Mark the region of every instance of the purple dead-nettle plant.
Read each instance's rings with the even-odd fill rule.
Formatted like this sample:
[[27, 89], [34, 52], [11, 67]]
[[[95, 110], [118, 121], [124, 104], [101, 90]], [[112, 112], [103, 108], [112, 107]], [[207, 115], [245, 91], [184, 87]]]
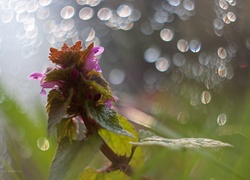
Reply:
[[[44, 73], [34, 72], [28, 78], [40, 81], [40, 85], [42, 89], [40, 94], [45, 95], [48, 90], [46, 110], [48, 114], [48, 135], [54, 129], [56, 129], [57, 143], [57, 150], [51, 165], [49, 179], [97, 179], [101, 177], [111, 178], [128, 179], [136, 173], [136, 169], [140, 168], [144, 162], [143, 152], [139, 146], [148, 145], [159, 145], [171, 148], [186, 147], [186, 148], [215, 147], [231, 146], [229, 144], [207, 139], [196, 139], [192, 138], [178, 139], [168, 139], [153, 135], [144, 131], [140, 131], [140, 139], [137, 132], [127, 119], [123, 117], [114, 110], [113, 106], [118, 98], [112, 94], [108, 82], [103, 78], [102, 73], [97, 56], [104, 52], [104, 48], [99, 46], [95, 47], [93, 43], [89, 45], [86, 49], [82, 49], [81, 40], [71, 47], [66, 44], [62, 46], [61, 50], [50, 48], [49, 60], [56, 65], [53, 67], [48, 67]], [[100, 150], [109, 161], [109, 165], [105, 164], [104, 168], [96, 170], [88, 166], [99, 150]]]
[[[104, 52], [104, 48], [99, 46], [95, 48], [93, 43], [83, 50], [80, 40], [74, 46], [70, 47], [65, 43], [60, 50], [53, 48], [50, 49], [50, 53], [49, 60], [56, 65], [48, 68], [44, 73], [35, 72], [28, 77], [33, 80], [40, 80], [41, 94], [46, 95], [45, 89], [49, 89], [46, 108], [48, 115], [48, 134], [56, 127], [57, 133], [58, 148], [51, 167], [50, 178], [55, 179], [62, 178], [70, 174], [69, 166], [73, 161], [78, 160], [77, 158], [80, 153], [79, 149], [84, 148], [88, 144], [93, 147], [93, 152], [96, 152], [95, 149], [100, 149], [103, 154], [108, 158], [111, 164], [97, 173], [105, 173], [119, 171], [120, 176], [131, 176], [134, 172], [136, 166], [143, 163], [143, 157], [140, 149], [130, 143], [138, 141], [138, 136], [132, 125], [123, 117], [114, 111], [113, 104], [117, 99], [110, 90], [108, 82], [103, 78], [102, 73], [97, 56]], [[84, 172], [85, 166], [80, 166], [79, 170], [70, 175], [84, 177]], [[87, 160], [82, 158], [83, 164], [87, 165], [91, 159]], [[135, 160], [132, 161], [133, 157], [140, 157]]]

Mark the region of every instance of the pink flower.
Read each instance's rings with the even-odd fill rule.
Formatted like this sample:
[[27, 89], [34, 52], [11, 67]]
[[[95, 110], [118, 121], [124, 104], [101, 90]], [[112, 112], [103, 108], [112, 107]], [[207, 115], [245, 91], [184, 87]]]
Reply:
[[[30, 75], [28, 79], [36, 80], [40, 80], [40, 85], [42, 89], [40, 93], [42, 95], [46, 95], [45, 89], [49, 88], [58, 90], [60, 92], [66, 92], [68, 88], [76, 88], [78, 82], [83, 80], [82, 75], [84, 76], [86, 75], [88, 79], [93, 74], [88, 74], [91, 70], [101, 73], [101, 69], [99, 65], [99, 61], [96, 56], [100, 55], [104, 50], [104, 48], [99, 46], [95, 47], [93, 42], [84, 50], [82, 50], [81, 42], [79, 40], [76, 44], [69, 48], [67, 44], [64, 44], [60, 51], [54, 48], [50, 48], [50, 54], [49, 59], [58, 66], [54, 67], [50, 67], [43, 73], [35, 72]], [[102, 79], [101, 74], [96, 73], [97, 76]], [[111, 107], [111, 102], [109, 102], [109, 106]], [[108, 89], [105, 84], [104, 88]], [[89, 79], [95, 81], [95, 79]], [[85, 94], [89, 94], [88, 92]]]
[[86, 70], [91, 71], [93, 69], [101, 73], [102, 72], [100, 67], [99, 65], [99, 61], [96, 57], [96, 56], [101, 54], [104, 50], [104, 48], [100, 46], [96, 46], [98, 47], [93, 47], [90, 51], [90, 53], [86, 59], [85, 68]]
[[29, 75], [29, 79], [34, 80], [42, 80], [44, 77], [44, 75], [38, 72], [34, 72], [36, 73], [31, 73], [33, 74]]
[[119, 98], [117, 96], [113, 95], [114, 100], [108, 99], [106, 99], [105, 104], [107, 106], [111, 109], [115, 108], [114, 107], [113, 103], [114, 105], [114, 102], [117, 102]]
[[34, 80], [40, 80], [40, 85], [42, 88], [42, 89], [40, 93], [40, 94], [44, 96], [45, 95], [46, 95], [45, 87], [46, 88], [54, 88], [56, 86], [60, 86], [61, 84], [61, 83], [56, 81], [48, 82], [44, 82], [45, 75], [41, 73], [37, 72], [32, 73], [30, 76], [29, 74], [29, 79]]

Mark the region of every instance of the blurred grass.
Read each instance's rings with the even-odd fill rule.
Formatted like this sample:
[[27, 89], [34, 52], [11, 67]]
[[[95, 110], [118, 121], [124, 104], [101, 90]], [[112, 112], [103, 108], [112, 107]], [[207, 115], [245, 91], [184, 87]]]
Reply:
[[[0, 89], [1, 93], [4, 94], [4, 101], [0, 105], [1, 112], [2, 116], [1, 118], [5, 125], [5, 130], [4, 134], [7, 148], [7, 153], [11, 158], [11, 162], [5, 166], [2, 172], [6, 172], [6, 169], [12, 169], [13, 173], [8, 173], [7, 177], [14, 179], [36, 179], [40, 180], [48, 179], [48, 174], [51, 161], [54, 154], [55, 148], [55, 140], [53, 137], [49, 138], [47, 136], [47, 127], [46, 118], [44, 113], [41, 107], [37, 108], [39, 110], [35, 113], [37, 120], [31, 119], [29, 112], [23, 113], [21, 111], [21, 106], [13, 99], [7, 96], [3, 89]], [[43, 151], [38, 148], [37, 143], [37, 138], [44, 137], [48, 138], [50, 143], [50, 147], [47, 151]], [[20, 173], [15, 173], [17, 171]], [[0, 154], [2, 156], [4, 154]]]
[[[231, 148], [227, 148], [196, 151], [184, 149], [180, 151], [175, 151], [163, 148], [164, 147], [149, 147], [145, 150], [150, 154], [150, 158], [147, 159], [144, 167], [138, 174], [148, 174], [149, 177], [155, 177], [155, 179], [198, 179], [250, 179], [249, 169], [250, 161], [250, 140], [250, 98], [249, 93], [245, 96], [237, 100], [242, 95], [233, 94], [234, 97], [226, 93], [220, 93], [216, 96], [214, 93], [214, 102], [209, 104], [210, 108], [204, 109], [202, 106], [199, 110], [188, 109], [189, 116], [187, 124], [182, 124], [177, 121], [177, 114], [168, 113], [168, 109], [179, 109], [181, 108], [170, 103], [174, 102], [169, 98], [165, 98], [161, 95], [151, 98], [151, 101], [142, 103], [152, 107], [156, 103], [165, 110], [160, 109], [154, 116], [156, 120], [159, 124], [154, 125], [153, 129], [160, 125], [160, 129], [159, 134], [168, 138], [176, 138], [170, 136], [173, 130], [178, 137], [209, 138], [229, 143], [234, 146]], [[234, 103], [230, 111], [226, 112], [228, 118], [228, 122], [224, 126], [220, 126], [216, 123], [217, 115], [225, 110], [225, 108], [221, 108], [221, 104], [227, 105], [224, 99], [231, 99]], [[177, 103], [181, 106], [181, 101]], [[222, 95], [223, 94], [223, 97], [217, 97]]]

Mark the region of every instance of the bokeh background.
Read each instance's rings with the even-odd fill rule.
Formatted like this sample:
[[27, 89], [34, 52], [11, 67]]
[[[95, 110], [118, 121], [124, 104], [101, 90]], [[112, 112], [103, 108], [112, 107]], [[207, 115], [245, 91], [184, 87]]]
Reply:
[[83, 41], [85, 47], [92, 42], [105, 48], [104, 52], [100, 58], [100, 63], [104, 77], [108, 80], [113, 91], [119, 98], [116, 108], [121, 114], [125, 116], [139, 128], [151, 129], [154, 133], [169, 138], [197, 137], [211, 138], [232, 144], [233, 148], [202, 150], [173, 150], [160, 147], [145, 147], [145, 166], [138, 171], [138, 175], [144, 174], [154, 179], [250, 179], [249, 171], [250, 159], [250, 117], [249, 68], [250, 46], [250, 20], [249, 16], [250, 0], [217, 0], [209, 1], [187, 0], [129, 0], [125, 1], [99, 0], [0, 0], [0, 144], [0, 179], [47, 179], [49, 168], [56, 146], [54, 134], [47, 138], [45, 105], [46, 97], [40, 95], [39, 83], [27, 79], [28, 75], [34, 71], [43, 72], [49, 64], [48, 57], [50, 47], [60, 48], [65, 43], [72, 45], [79, 40]]

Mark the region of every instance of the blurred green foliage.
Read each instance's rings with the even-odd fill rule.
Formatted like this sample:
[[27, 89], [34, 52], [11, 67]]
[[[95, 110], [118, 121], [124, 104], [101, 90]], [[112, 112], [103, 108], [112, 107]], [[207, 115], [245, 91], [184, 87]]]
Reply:
[[[162, 94], [155, 95], [148, 103], [143, 102], [149, 106], [153, 106], [158, 103], [159, 109], [166, 109], [166, 111], [161, 110], [154, 116], [155, 120], [161, 125], [155, 124], [151, 127], [155, 132], [162, 136], [173, 138], [193, 137], [196, 138], [210, 138], [232, 144], [233, 148], [228, 148], [205, 150], [192, 150], [184, 149], [176, 151], [160, 147], [148, 147], [144, 149], [149, 158], [146, 160], [145, 164], [140, 173], [146, 174], [150, 177], [155, 177], [155, 179], [239, 179], [250, 179], [250, 176], [248, 170], [250, 159], [249, 148], [250, 150], [250, 111], [249, 113], [250, 105], [250, 93], [242, 94], [232, 93], [227, 90], [229, 89], [224, 89], [219, 93], [213, 93], [213, 102], [198, 109], [196, 109], [188, 104], [184, 105], [188, 111], [189, 116], [186, 124], [182, 124], [177, 121], [177, 117], [167, 113], [167, 108], [178, 109], [178, 104], [181, 105], [181, 101], [174, 105], [174, 101], [173, 98], [178, 99], [178, 97], [168, 98]], [[227, 108], [229, 105], [228, 100], [232, 100], [233, 104], [231, 110], [227, 112], [229, 118], [227, 124], [220, 126], [216, 123], [217, 113], [223, 110], [222, 105]]]
[[[5, 124], [3, 133], [1, 132], [0, 136], [3, 136], [5, 140], [4, 144], [7, 149], [7, 154], [0, 154], [3, 161], [4, 161], [6, 156], [10, 156], [9, 164], [5, 164], [5, 165], [0, 173], [0, 177], [11, 179], [48, 179], [48, 175], [51, 161], [53, 157], [55, 150], [55, 139], [52, 135], [50, 138], [47, 137], [47, 126], [45, 114], [44, 109], [37, 104], [38, 108], [35, 116], [37, 119], [32, 119], [29, 113], [24, 113], [20, 110], [22, 109], [21, 105], [17, 103], [17, 101], [9, 97], [5, 94], [3, 89], [0, 90], [4, 97], [4, 101], [0, 104], [1, 114], [1, 120]], [[40, 137], [45, 137], [49, 139], [49, 149], [47, 151], [43, 151], [38, 148], [37, 141]]]

